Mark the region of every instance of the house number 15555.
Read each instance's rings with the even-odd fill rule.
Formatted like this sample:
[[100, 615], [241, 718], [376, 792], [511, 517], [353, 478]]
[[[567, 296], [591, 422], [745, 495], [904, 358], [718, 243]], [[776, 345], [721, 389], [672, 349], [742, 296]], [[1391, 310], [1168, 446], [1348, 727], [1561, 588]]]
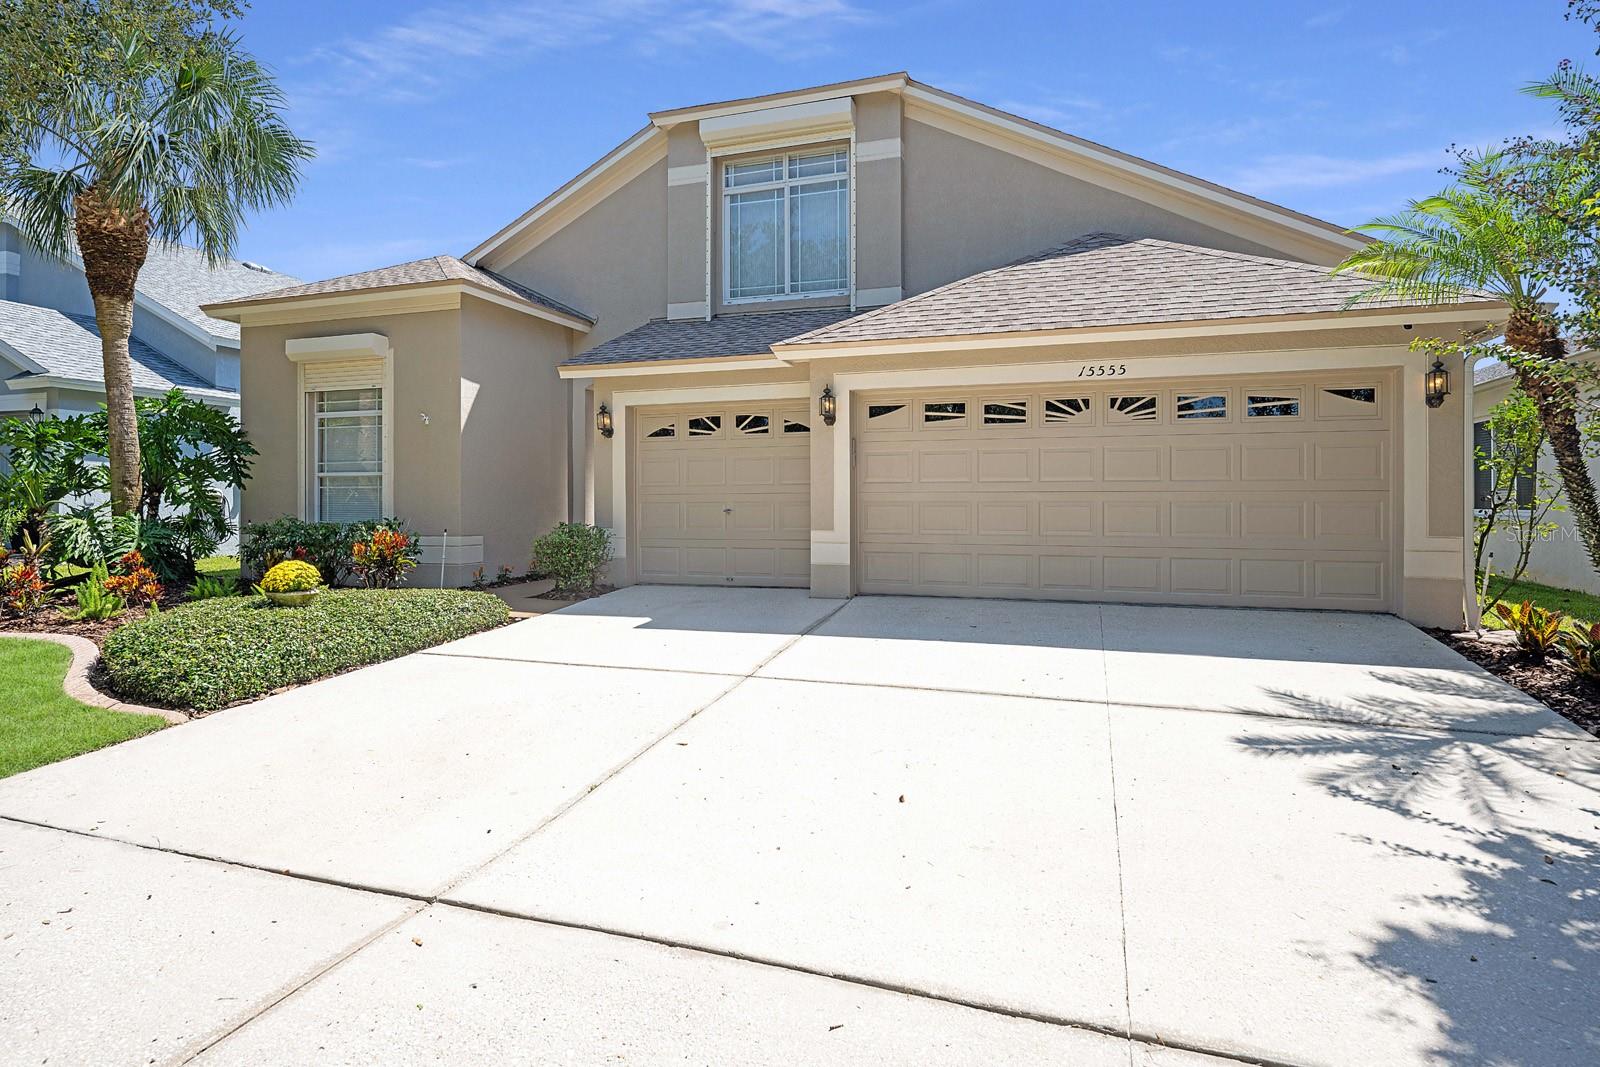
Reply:
[[1123, 376], [1128, 373], [1126, 364], [1087, 364], [1080, 367], [1077, 377]]

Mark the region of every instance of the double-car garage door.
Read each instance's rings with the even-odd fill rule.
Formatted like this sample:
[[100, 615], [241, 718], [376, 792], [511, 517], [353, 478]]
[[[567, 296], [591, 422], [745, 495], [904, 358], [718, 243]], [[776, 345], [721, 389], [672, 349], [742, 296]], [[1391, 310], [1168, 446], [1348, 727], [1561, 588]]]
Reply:
[[[1393, 607], [1397, 524], [1393, 389], [1388, 376], [1267, 376], [1187, 381], [1091, 379], [1058, 385], [858, 394], [853, 411], [853, 552], [857, 588], [864, 593], [1083, 599], [1387, 610]], [[641, 581], [806, 585], [809, 574], [809, 415], [805, 407], [733, 406], [644, 414], [636, 426], [636, 486]]]

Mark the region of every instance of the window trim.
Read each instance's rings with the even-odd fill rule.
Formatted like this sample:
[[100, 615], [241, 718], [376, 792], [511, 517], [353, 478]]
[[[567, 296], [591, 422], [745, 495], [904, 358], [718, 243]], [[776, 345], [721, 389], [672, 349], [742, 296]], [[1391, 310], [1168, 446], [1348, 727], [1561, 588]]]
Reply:
[[[845, 146], [831, 148], [826, 145], [795, 146], [742, 158], [723, 159], [715, 169], [714, 182], [720, 201], [717, 234], [721, 247], [720, 303], [725, 306], [835, 298], [853, 294], [855, 262], [855, 144], [853, 135]], [[789, 190], [795, 187], [841, 180], [845, 180], [845, 276], [843, 288], [801, 293], [791, 292], [790, 201]], [[782, 200], [783, 245], [782, 268], [784, 292], [778, 294], [736, 297], [731, 294], [731, 263], [730, 200], [733, 195], [773, 189], [785, 190]], [[801, 178], [787, 177], [792, 158], [822, 154], [826, 152], [844, 152], [846, 169], [841, 173]], [[727, 167], [781, 159], [783, 176], [778, 180], [730, 188], [726, 184]]]

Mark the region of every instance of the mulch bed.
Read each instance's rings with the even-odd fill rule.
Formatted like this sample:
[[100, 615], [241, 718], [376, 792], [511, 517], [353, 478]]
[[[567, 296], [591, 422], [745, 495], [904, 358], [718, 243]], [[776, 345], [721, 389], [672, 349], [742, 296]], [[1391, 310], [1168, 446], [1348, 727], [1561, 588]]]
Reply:
[[[48, 606], [31, 618], [7, 616], [0, 617], [0, 637], [9, 631], [60, 633], [87, 638], [102, 647], [107, 635], [113, 630], [127, 623], [144, 617], [148, 611], [144, 608], [126, 608], [117, 616], [108, 620], [78, 620], [65, 617], [64, 612], [76, 610], [75, 603], [68, 596], [65, 607]], [[164, 609], [183, 602], [181, 596], [162, 603]]]
[[1600, 689], [1578, 677], [1564, 661], [1551, 656], [1542, 664], [1533, 662], [1516, 646], [1470, 634], [1454, 634], [1439, 630], [1429, 631], [1434, 637], [1502, 679], [1532, 696], [1590, 733], [1600, 737]]

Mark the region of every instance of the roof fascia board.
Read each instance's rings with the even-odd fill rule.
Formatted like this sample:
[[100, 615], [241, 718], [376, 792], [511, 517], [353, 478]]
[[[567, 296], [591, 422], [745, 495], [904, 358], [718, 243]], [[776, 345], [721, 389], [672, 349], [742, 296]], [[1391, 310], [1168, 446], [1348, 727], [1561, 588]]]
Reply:
[[[18, 379], [7, 379], [9, 389], [61, 388], [100, 393], [105, 391], [104, 383], [98, 379], [76, 378], [65, 376], [45, 374]], [[165, 396], [172, 388], [176, 388], [186, 395], [215, 404], [227, 405], [239, 403], [239, 394], [216, 390], [178, 386], [168, 388], [139, 386], [135, 385], [133, 391], [137, 396], [154, 397]]]
[[207, 312], [249, 325], [273, 325], [309, 321], [325, 317], [347, 317], [371, 314], [395, 314], [457, 309], [462, 296], [470, 296], [503, 306], [580, 332], [588, 332], [593, 326], [586, 321], [525, 300], [509, 297], [468, 281], [448, 279], [439, 281], [342, 293], [253, 302], [248, 299], [207, 306]]
[[1387, 312], [1374, 314], [1350, 313], [1266, 319], [1212, 320], [1202, 322], [1130, 327], [1095, 327], [1058, 330], [979, 334], [957, 336], [833, 344], [774, 344], [771, 351], [785, 362], [802, 362], [815, 359], [999, 349], [1211, 336], [1268, 334], [1311, 330], [1363, 328], [1428, 324], [1482, 323], [1504, 308], [1497, 306], [1440, 310]]
[[505, 307], [573, 330], [580, 333], [588, 333], [594, 324], [533, 302], [513, 298], [470, 283], [462, 283], [461, 290], [463, 294]]
[[649, 118], [654, 126], [665, 128], [686, 122], [720, 118], [785, 105], [799, 104], [875, 92], [904, 90], [912, 82], [906, 71], [802, 89], [708, 104], [651, 112]]
[[491, 265], [483, 261], [503, 262], [515, 259], [666, 156], [666, 135], [653, 125], [645, 127], [462, 257], [464, 261], [474, 266]]
[[782, 369], [790, 367], [790, 363], [770, 356], [745, 356], [711, 357], [689, 360], [658, 360], [611, 364], [578, 364], [557, 366], [558, 374], [562, 379], [606, 378], [755, 369]]
[[[1266, 232], [1280, 237], [1285, 231], [1323, 251], [1347, 254], [1368, 244], [1368, 239], [1341, 231], [1338, 227], [1203, 181], [1000, 113], [914, 81], [904, 91], [907, 117], [931, 122], [950, 132], [971, 136], [973, 130], [986, 130], [996, 135], [981, 141], [1077, 177], [1100, 180], [1110, 173], [1150, 194], [1163, 194], [1183, 205], [1205, 204], [1266, 228]], [[937, 119], [958, 119], [953, 128]]]

